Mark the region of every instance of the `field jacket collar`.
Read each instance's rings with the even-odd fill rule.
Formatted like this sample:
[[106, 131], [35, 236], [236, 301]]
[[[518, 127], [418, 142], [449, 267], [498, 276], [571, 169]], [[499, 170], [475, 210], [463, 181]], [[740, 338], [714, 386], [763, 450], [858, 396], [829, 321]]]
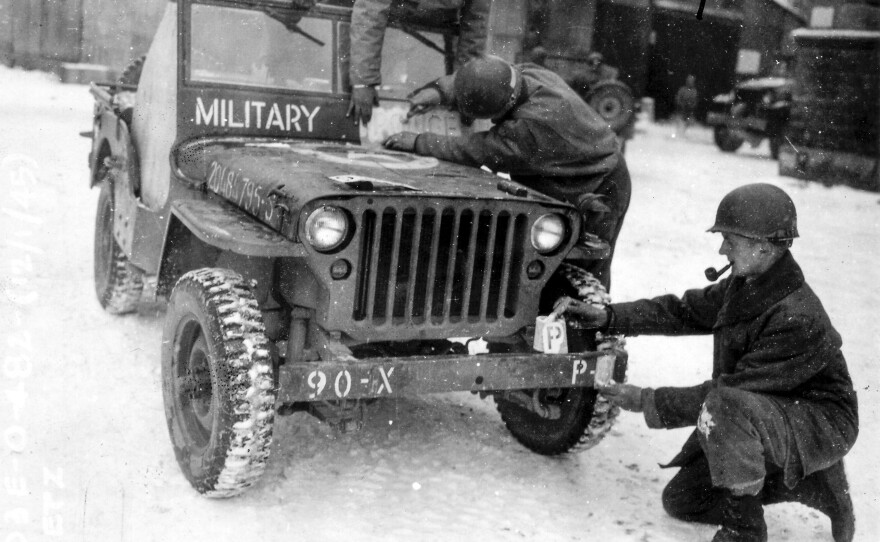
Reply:
[[804, 283], [803, 273], [791, 254], [788, 250], [771, 268], [751, 282], [747, 282], [741, 278], [732, 278], [725, 295], [725, 300], [714, 327], [716, 328], [755, 318], [792, 293], [802, 287]]

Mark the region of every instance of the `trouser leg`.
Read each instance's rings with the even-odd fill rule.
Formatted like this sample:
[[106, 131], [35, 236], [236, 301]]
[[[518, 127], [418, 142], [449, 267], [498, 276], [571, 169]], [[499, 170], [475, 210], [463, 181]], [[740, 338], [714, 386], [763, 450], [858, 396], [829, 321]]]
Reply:
[[611, 281], [610, 270], [618, 237], [631, 200], [631, 180], [625, 160], [621, 154], [619, 164], [603, 181], [593, 193], [603, 197], [611, 212], [585, 215], [584, 229], [597, 235], [608, 242], [610, 246], [610, 252], [608, 258], [591, 262], [587, 269], [610, 291], [610, 285]]
[[730, 388], [717, 388], [708, 394], [697, 424], [698, 435], [709, 466], [713, 486], [729, 489], [734, 495], [757, 495], [763, 487], [767, 472], [766, 463], [782, 468], [794, 452], [792, 448], [792, 438], [781, 408], [777, 402], [763, 395]]
[[705, 455], [701, 455], [689, 464], [682, 467], [679, 471], [665, 487], [662, 494], [662, 503], [665, 510], [670, 516], [684, 521], [717, 524], [721, 524], [721, 512], [722, 490], [713, 486], [708, 463]]

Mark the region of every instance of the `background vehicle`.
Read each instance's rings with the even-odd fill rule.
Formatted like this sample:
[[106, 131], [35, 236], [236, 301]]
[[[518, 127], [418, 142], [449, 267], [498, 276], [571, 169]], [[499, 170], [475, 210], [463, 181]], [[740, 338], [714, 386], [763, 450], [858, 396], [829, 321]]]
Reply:
[[[564, 259], [590, 260], [607, 256], [607, 244], [597, 240], [584, 244], [579, 213], [571, 206], [476, 169], [383, 149], [371, 143], [403, 128], [409, 91], [449, 69], [453, 28], [393, 28], [386, 34], [382, 100], [367, 130], [347, 118], [349, 1], [304, 8], [278, 0], [180, 0], [170, 3], [145, 61], [116, 85], [92, 86], [96, 101], [91, 162], [92, 185], [100, 188], [95, 238], [95, 288], [102, 306], [113, 313], [133, 312], [142, 296], [169, 298], [162, 347], [163, 390], [170, 435], [181, 470], [199, 492], [218, 497], [235, 495], [261, 477], [269, 454], [274, 416], [304, 410], [343, 430], [360, 430], [365, 406], [376, 399], [401, 395], [463, 390], [493, 396], [506, 426], [521, 443], [540, 454], [557, 454], [594, 445], [604, 436], [617, 412], [593, 388], [596, 379], [625, 379], [626, 357], [616, 337], [569, 335], [569, 353], [542, 354], [533, 351], [534, 321], [563, 292], [601, 304], [608, 300], [597, 280]], [[435, 110], [407, 121], [407, 130], [452, 133], [468, 130], [451, 111]], [[485, 339], [490, 353], [474, 355], [456, 337]]]
[[822, 7], [824, 17], [814, 17], [815, 27], [794, 30], [790, 35], [796, 46], [794, 77], [795, 89], [791, 121], [786, 128], [786, 141], [779, 159], [779, 174], [830, 185], [844, 184], [860, 189], [880, 192], [880, 69], [880, 7], [876, 2], [862, 1]]
[[572, 56], [550, 55], [542, 46], [532, 46], [523, 57], [523, 61], [534, 63], [556, 72], [577, 92], [579, 96], [601, 115], [607, 121], [609, 126], [619, 137], [623, 150], [626, 140], [633, 138], [634, 128], [638, 106], [630, 87], [618, 79], [619, 70], [605, 63], [601, 54], [575, 51]]
[[633, 138], [638, 105], [635, 100], [631, 89], [624, 83], [615, 79], [602, 79], [590, 85], [586, 91], [581, 93], [583, 99], [601, 115], [620, 138], [623, 147], [626, 141]]
[[778, 157], [784, 131], [790, 116], [793, 80], [781, 77], [764, 77], [766, 78], [749, 79], [739, 83], [730, 93], [717, 96], [713, 99], [706, 121], [714, 127], [714, 140], [719, 149], [726, 152], [736, 152], [746, 140], [753, 147], [757, 147], [765, 138], [769, 139], [771, 155], [774, 159]]

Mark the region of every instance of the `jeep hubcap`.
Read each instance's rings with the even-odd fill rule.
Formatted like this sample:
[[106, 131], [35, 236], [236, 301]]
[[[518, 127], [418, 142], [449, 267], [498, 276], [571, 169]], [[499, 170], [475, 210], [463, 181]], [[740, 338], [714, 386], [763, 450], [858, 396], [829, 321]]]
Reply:
[[205, 448], [209, 443], [214, 423], [215, 405], [211, 379], [208, 344], [200, 324], [195, 319], [189, 319], [181, 324], [174, 349], [177, 370], [175, 383], [177, 408], [181, 415], [182, 428], [188, 436], [187, 440], [200, 449]]

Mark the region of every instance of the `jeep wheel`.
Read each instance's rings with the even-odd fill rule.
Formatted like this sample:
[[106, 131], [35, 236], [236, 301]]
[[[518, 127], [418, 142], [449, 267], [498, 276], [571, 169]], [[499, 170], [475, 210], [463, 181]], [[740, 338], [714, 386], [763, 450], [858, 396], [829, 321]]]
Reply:
[[108, 167], [102, 165], [102, 170], [99, 174], [100, 191], [97, 208], [94, 243], [94, 275], [96, 295], [102, 307], [108, 312], [114, 314], [123, 314], [135, 311], [143, 288], [143, 272], [129, 263], [128, 259], [114, 238], [115, 208], [113, 191], [114, 187]]
[[734, 152], [738, 150], [744, 142], [744, 139], [734, 134], [725, 126], [716, 126], [714, 129], [714, 141], [720, 150], [726, 152]]
[[[593, 388], [561, 388], [557, 389], [523, 390], [535, 397], [545, 411], [559, 411], [559, 416], [554, 419], [546, 418], [498, 395], [496, 399], [497, 408], [505, 424], [515, 438], [522, 444], [533, 451], [545, 455], [554, 455], [591, 448], [600, 442], [610, 429], [619, 412], [619, 408], [612, 406], [610, 402]], [[607, 304], [609, 299], [604, 287], [589, 273], [575, 266], [563, 263], [558, 274], [568, 285], [565, 294], [593, 304]], [[582, 346], [581, 350], [606, 349], [623, 346], [617, 337], [603, 337], [597, 346], [593, 341]], [[570, 346], [577, 346], [577, 338], [570, 336]], [[616, 379], [623, 380], [623, 375], [615, 375]]]
[[619, 134], [631, 121], [634, 115], [634, 100], [631, 90], [623, 83], [613, 80], [601, 81], [591, 88], [584, 99], [608, 124], [613, 131]]
[[162, 352], [162, 372], [165, 413], [177, 461], [185, 476], [196, 490], [210, 497], [232, 497], [255, 483], [263, 473], [270, 452], [275, 403], [274, 372], [261, 313], [256, 300], [239, 275], [224, 269], [201, 269], [185, 274], [174, 287], [169, 303], [164, 329]]

